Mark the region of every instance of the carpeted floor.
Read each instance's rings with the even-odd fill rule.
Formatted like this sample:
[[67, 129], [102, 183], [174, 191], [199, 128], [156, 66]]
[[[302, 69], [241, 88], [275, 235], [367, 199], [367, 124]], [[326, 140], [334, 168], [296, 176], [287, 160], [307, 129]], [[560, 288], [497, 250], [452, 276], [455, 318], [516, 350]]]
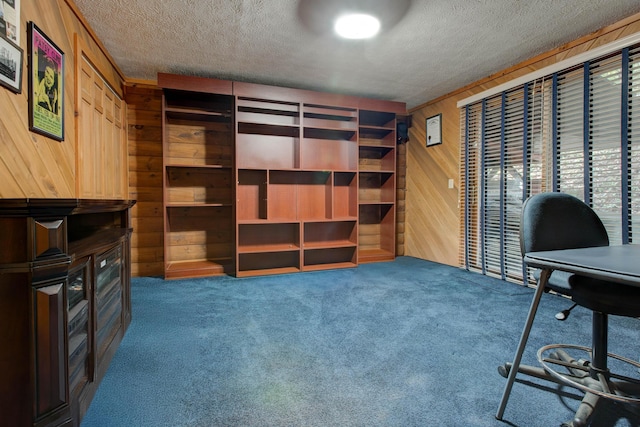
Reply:
[[[360, 265], [359, 268], [242, 279], [227, 277], [171, 281], [154, 278], [135, 278], [132, 283], [133, 321], [82, 423], [82, 427], [193, 426], [556, 426], [572, 417], [581, 396], [576, 390], [522, 377], [515, 385], [502, 423], [494, 418], [505, 381], [497, 372], [497, 365], [512, 359], [533, 293], [530, 289], [452, 267], [401, 256], [393, 262]], [[536, 349], [545, 344], [560, 342], [590, 345], [590, 312], [577, 307], [565, 323], [554, 319], [555, 313], [571, 305], [565, 298], [544, 294], [524, 360], [534, 364]], [[610, 318], [610, 351], [636, 358], [640, 356], [638, 319]], [[620, 404], [604, 404], [592, 426], [639, 426], [640, 420]]]

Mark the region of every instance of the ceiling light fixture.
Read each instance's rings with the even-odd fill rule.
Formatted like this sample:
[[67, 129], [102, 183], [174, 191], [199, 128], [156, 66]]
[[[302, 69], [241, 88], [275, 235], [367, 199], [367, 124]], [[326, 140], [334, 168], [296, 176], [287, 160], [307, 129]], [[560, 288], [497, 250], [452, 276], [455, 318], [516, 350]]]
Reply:
[[[320, 36], [339, 37], [354, 39], [362, 39], [386, 32], [390, 30], [399, 23], [409, 10], [412, 0], [298, 0], [298, 15], [302, 24], [310, 31]], [[354, 19], [356, 23], [351, 23], [348, 19]]]
[[334, 23], [334, 31], [341, 37], [349, 39], [365, 39], [374, 37], [380, 31], [380, 20], [373, 15], [361, 13], [350, 13], [339, 16]]

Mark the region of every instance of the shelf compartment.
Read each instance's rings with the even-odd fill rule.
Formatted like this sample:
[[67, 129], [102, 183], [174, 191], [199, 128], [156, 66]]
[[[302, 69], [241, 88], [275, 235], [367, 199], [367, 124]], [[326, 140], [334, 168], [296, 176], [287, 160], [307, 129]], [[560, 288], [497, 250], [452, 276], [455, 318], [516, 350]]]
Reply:
[[301, 169], [308, 169], [331, 170], [357, 170], [358, 166], [358, 147], [356, 141], [348, 140], [314, 139], [306, 138], [302, 140], [301, 153]]
[[334, 172], [333, 201], [333, 219], [348, 218], [357, 218], [358, 212], [358, 185], [357, 174], [354, 172]]
[[300, 122], [300, 108], [298, 103], [293, 103], [238, 97], [237, 104], [237, 113], [236, 118], [238, 123], [271, 125], [280, 126], [299, 126]]
[[319, 105], [313, 104], [304, 104], [303, 110], [304, 124], [305, 127], [311, 127], [328, 129], [357, 130], [357, 111], [352, 108]]
[[304, 138], [315, 139], [342, 140], [355, 140], [357, 132], [354, 130], [326, 129], [324, 128], [314, 128], [304, 127], [303, 134]]
[[231, 180], [231, 169], [205, 168], [177, 166], [167, 167], [166, 177], [167, 183], [166, 187], [167, 205], [192, 205], [196, 204], [213, 205], [229, 205], [233, 202]]
[[233, 128], [230, 114], [226, 109], [224, 113], [214, 113], [200, 110], [195, 107], [188, 107], [186, 99], [185, 106], [178, 108], [165, 107], [164, 116], [165, 163], [204, 166], [216, 166], [233, 167]]
[[[212, 260], [225, 260], [233, 258], [235, 237], [232, 207], [228, 206], [220, 207], [206, 207], [171, 207], [166, 210], [165, 251], [165, 277], [187, 277], [195, 275], [197, 271], [192, 274], [188, 273], [188, 269], [192, 267], [196, 270], [202, 269], [201, 264], [206, 264]], [[225, 261], [216, 263], [220, 265], [226, 265]], [[214, 267], [212, 271], [218, 271], [218, 267]], [[183, 272], [185, 276], [179, 276], [179, 272]]]
[[396, 134], [394, 130], [380, 128], [360, 127], [359, 136], [359, 144], [362, 146], [376, 146], [395, 147], [396, 143]]
[[267, 135], [245, 134], [238, 134], [236, 142], [237, 146], [237, 167], [243, 169], [299, 169], [299, 138], [290, 136]]
[[165, 268], [165, 278], [167, 279], [191, 277], [203, 277], [215, 275], [232, 274], [233, 262], [232, 258], [221, 258], [219, 259], [193, 260], [170, 262]]
[[298, 191], [297, 187], [298, 179], [298, 175], [302, 172], [286, 171], [269, 171], [269, 178], [267, 208], [268, 212], [267, 219], [273, 221], [294, 221], [298, 219], [298, 214], [297, 210], [298, 202]]
[[[313, 172], [307, 171], [297, 173], [295, 177], [297, 184], [297, 218], [301, 220], [318, 219], [332, 219], [332, 176], [331, 172]], [[282, 198], [281, 202], [286, 202]]]
[[221, 95], [197, 92], [177, 90], [164, 90], [165, 112], [175, 115], [196, 115], [212, 117], [218, 116], [228, 119], [231, 117], [233, 106], [233, 97], [228, 95]]
[[304, 239], [304, 249], [318, 249], [348, 247], [355, 247], [357, 244], [357, 223], [354, 219], [353, 221], [337, 221], [315, 222], [308, 222], [304, 223], [303, 233]]
[[165, 164], [175, 164], [201, 166], [214, 165], [229, 167], [233, 167], [233, 129], [229, 119], [224, 122], [207, 121], [207, 117], [190, 117], [186, 119], [181, 116], [176, 117], [171, 113], [166, 113], [164, 137], [166, 142], [165, 159]]
[[319, 270], [339, 268], [353, 267], [357, 266], [357, 252], [355, 244], [354, 246], [333, 248], [313, 249], [305, 250], [303, 255], [304, 261], [303, 270]]
[[300, 245], [300, 228], [299, 223], [276, 223], [254, 224], [239, 224], [238, 229], [238, 253], [245, 253], [285, 252], [299, 249]]
[[238, 176], [237, 199], [236, 212], [239, 221], [267, 219], [267, 170], [238, 170]]
[[374, 203], [394, 203], [396, 190], [395, 185], [395, 175], [392, 173], [363, 172], [359, 172], [359, 204]]
[[368, 204], [359, 206], [358, 242], [359, 246], [358, 257], [358, 263], [372, 262], [390, 260], [395, 259], [395, 210], [393, 204]]
[[282, 252], [250, 253], [242, 253], [238, 255], [239, 261], [239, 266], [237, 276], [241, 277], [246, 276], [276, 274], [291, 273], [300, 271], [300, 254], [299, 250], [292, 250], [294, 251]]
[[390, 147], [381, 147], [359, 146], [359, 171], [366, 171], [383, 172], [387, 171], [391, 172], [395, 170], [395, 149]]
[[396, 122], [396, 113], [378, 111], [360, 110], [359, 113], [359, 122], [360, 126], [378, 127], [388, 129], [395, 130]]
[[285, 112], [253, 108], [247, 108], [239, 107], [236, 117], [239, 124], [247, 125], [252, 124], [258, 125], [289, 126], [294, 127], [299, 126], [299, 113], [290, 114]]

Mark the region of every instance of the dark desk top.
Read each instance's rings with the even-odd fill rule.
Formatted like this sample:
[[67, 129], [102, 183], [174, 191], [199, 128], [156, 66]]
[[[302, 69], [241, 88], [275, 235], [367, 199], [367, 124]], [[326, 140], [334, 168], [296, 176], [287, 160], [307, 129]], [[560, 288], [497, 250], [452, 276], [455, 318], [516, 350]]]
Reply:
[[531, 252], [525, 254], [524, 261], [527, 265], [538, 268], [545, 269], [560, 270], [600, 279], [637, 286], [640, 286], [640, 245], [623, 245], [619, 246], [609, 246], [589, 248], [573, 249], [549, 251]]

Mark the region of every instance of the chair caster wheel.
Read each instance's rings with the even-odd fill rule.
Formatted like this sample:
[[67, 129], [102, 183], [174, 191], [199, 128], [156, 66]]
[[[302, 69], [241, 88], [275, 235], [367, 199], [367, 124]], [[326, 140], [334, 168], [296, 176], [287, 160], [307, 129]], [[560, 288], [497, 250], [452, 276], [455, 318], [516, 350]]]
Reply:
[[498, 372], [502, 377], [507, 378], [509, 374], [511, 368], [511, 364], [509, 363], [505, 363], [505, 364], [498, 367]]
[[567, 422], [562, 423], [560, 427], [584, 427], [587, 425], [586, 421], [576, 418], [574, 420]]

